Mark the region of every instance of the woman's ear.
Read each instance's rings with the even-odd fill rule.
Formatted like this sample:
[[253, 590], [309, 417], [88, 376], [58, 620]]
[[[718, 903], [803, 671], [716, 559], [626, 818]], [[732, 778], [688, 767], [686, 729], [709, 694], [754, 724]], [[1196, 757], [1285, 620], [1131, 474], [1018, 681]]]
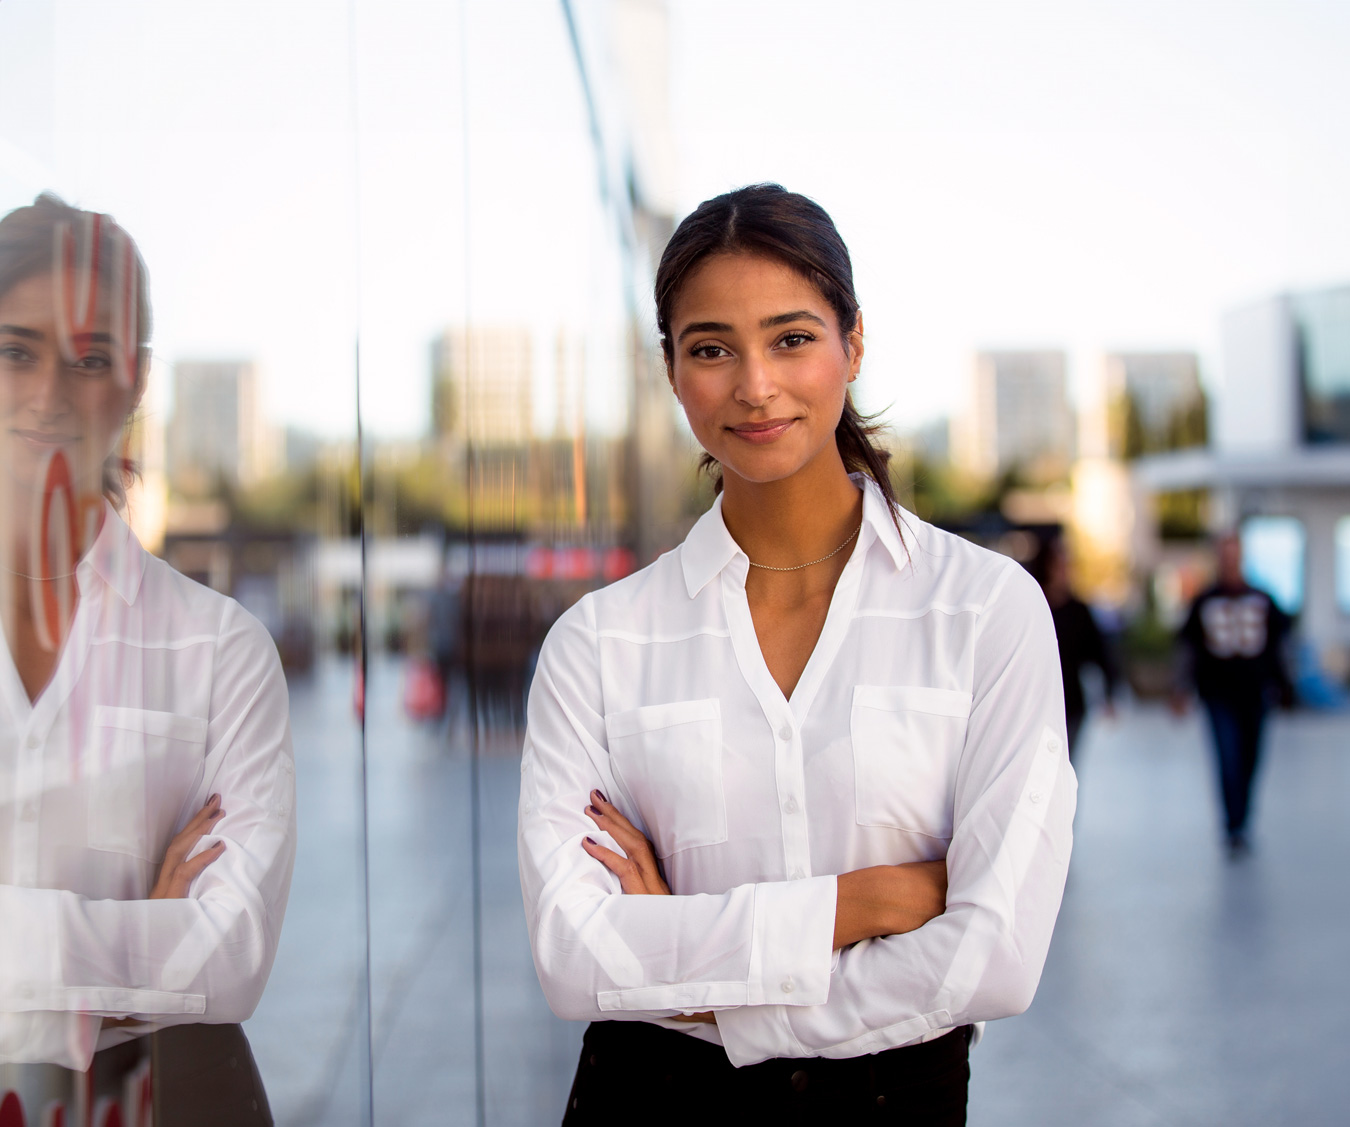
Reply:
[[863, 356], [865, 350], [863, 332], [863, 317], [860, 310], [857, 314], [854, 327], [847, 336], [850, 358], [850, 367], [849, 382], [856, 380], [859, 374]]
[[677, 401], [680, 402], [680, 396], [676, 386], [674, 377], [673, 366], [669, 358], [666, 358], [665, 363], [667, 378], [673, 394]]
[[133, 391], [133, 398], [128, 412], [129, 416], [138, 408], [146, 391], [152, 356], [151, 350], [147, 345], [138, 349], [137, 360], [137, 369]]

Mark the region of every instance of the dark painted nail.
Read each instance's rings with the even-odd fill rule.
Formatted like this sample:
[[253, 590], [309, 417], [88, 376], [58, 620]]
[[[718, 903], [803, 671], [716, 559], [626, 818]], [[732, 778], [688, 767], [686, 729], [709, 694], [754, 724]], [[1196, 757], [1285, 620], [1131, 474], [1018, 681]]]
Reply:
[[208, 804], [215, 803], [220, 800], [220, 796], [218, 793], [212, 795], [208, 800]]
[[587, 836], [584, 840], [592, 845], [599, 844], [591, 837]]
[[603, 792], [597, 789], [594, 793], [599, 796], [600, 800], [608, 804], [609, 800], [608, 799]]
[[593, 806], [588, 806], [586, 811], [596, 817], [602, 817], [603, 815], [599, 809]]

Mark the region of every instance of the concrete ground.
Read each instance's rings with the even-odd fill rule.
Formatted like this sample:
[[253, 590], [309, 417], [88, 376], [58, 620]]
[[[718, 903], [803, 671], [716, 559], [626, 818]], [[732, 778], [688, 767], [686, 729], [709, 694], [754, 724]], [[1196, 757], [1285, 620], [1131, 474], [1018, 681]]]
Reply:
[[[1350, 1123], [1350, 966], [1346, 956], [1350, 919], [1350, 818], [1350, 716], [1280, 715], [1270, 729], [1252, 856], [1232, 864], [1221, 850], [1208, 745], [1198, 714], [1179, 721], [1159, 709], [1139, 707], [1088, 727], [1080, 757], [1078, 836], [1069, 886], [1039, 995], [1027, 1015], [992, 1024], [972, 1056], [972, 1127], [1259, 1127]], [[360, 744], [352, 718], [350, 670], [331, 664], [292, 688], [302, 837], [290, 912], [268, 993], [248, 1028], [279, 1124], [288, 1127], [368, 1123], [413, 1127], [476, 1122], [469, 775], [466, 724], [460, 719], [434, 729], [411, 724], [400, 714], [401, 669], [387, 662], [371, 671], [368, 729], [371, 1014], [367, 1022], [365, 897], [360, 860]], [[484, 1030], [482, 1053], [486, 1122], [496, 1127], [557, 1123], [578, 1050], [581, 1029], [552, 1017], [536, 983], [525, 934], [514, 856], [518, 737], [505, 721], [485, 740], [480, 761]]]

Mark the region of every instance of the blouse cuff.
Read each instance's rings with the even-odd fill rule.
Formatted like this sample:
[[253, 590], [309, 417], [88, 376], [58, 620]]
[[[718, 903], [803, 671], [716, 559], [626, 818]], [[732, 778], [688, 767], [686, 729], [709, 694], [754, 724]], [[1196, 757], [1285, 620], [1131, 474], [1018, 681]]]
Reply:
[[833, 940], [837, 891], [836, 876], [831, 875], [794, 881], [762, 883], [755, 886], [752, 942], [746, 1003], [751, 1006], [778, 1005], [810, 1006], [823, 1004], [828, 999], [833, 953]]
[[0, 929], [0, 1011], [16, 1011], [66, 1007], [49, 1007], [45, 1001], [54, 989], [64, 986], [61, 963], [60, 900], [64, 898], [74, 899], [74, 894], [55, 890], [0, 886], [0, 919], [6, 922]]

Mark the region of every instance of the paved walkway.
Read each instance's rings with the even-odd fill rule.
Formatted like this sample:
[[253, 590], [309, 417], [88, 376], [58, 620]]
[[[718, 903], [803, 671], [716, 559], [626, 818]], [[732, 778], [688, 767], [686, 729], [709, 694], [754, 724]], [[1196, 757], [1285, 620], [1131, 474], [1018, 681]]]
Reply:
[[1206, 735], [1195, 713], [1180, 723], [1161, 710], [1141, 710], [1093, 728], [1081, 757], [1076, 849], [1069, 884], [1040, 992], [1023, 1017], [993, 1024], [973, 1057], [972, 1126], [1027, 1127], [1257, 1127], [1335, 1125], [1350, 1123], [1350, 890], [1350, 717], [1306, 715], [1276, 716], [1270, 728], [1256, 814], [1253, 855], [1234, 864], [1222, 852]]
[[[991, 1025], [972, 1059], [971, 1127], [1174, 1127], [1344, 1124], [1350, 1120], [1350, 958], [1350, 881], [1344, 876], [1350, 851], [1350, 717], [1280, 716], [1272, 727], [1258, 808], [1254, 855], [1234, 865], [1221, 853], [1207, 748], [1198, 715], [1179, 722], [1160, 710], [1137, 709], [1089, 728], [1080, 760], [1078, 838], [1070, 883], [1041, 990], [1027, 1015]], [[475, 1109], [468, 776], [463, 726], [435, 732], [410, 726], [398, 713], [398, 668], [384, 666], [371, 676], [369, 761], [374, 1100], [376, 1124], [473, 1124]], [[249, 1028], [279, 1124], [289, 1126], [362, 1124], [364, 1053], [364, 949], [354, 801], [359, 784], [358, 761], [349, 733], [350, 683], [333, 670], [294, 690], [303, 837], [290, 913], [269, 992]], [[492, 1127], [557, 1123], [575, 1060], [581, 1030], [550, 1015], [535, 979], [525, 934], [513, 852], [518, 765], [513, 736], [506, 734], [482, 759], [486, 1109]]]

